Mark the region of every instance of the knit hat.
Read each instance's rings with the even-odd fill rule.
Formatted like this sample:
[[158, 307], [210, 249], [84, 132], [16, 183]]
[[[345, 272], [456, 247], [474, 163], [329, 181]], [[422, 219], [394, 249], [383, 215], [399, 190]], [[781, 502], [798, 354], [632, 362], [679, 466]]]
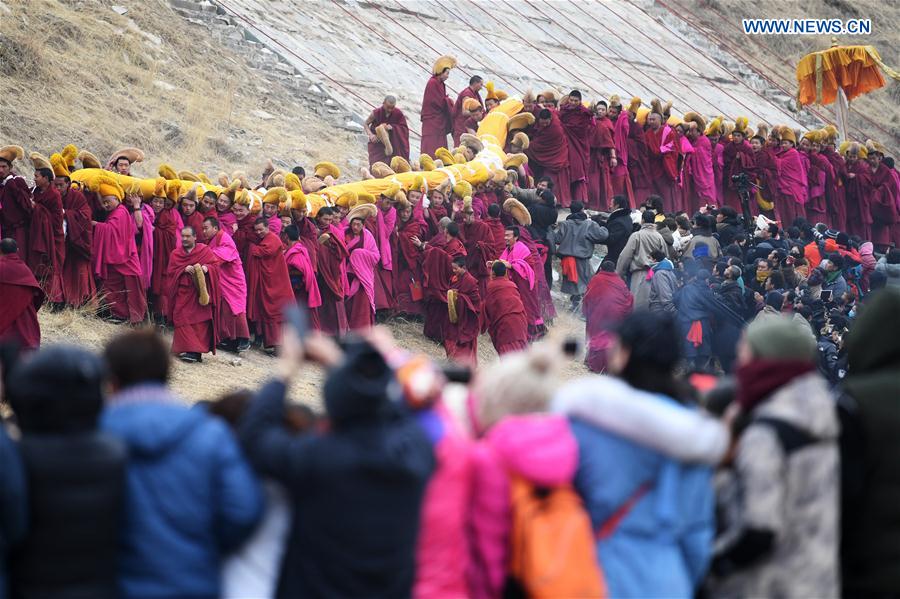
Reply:
[[348, 345], [343, 362], [332, 371], [324, 383], [324, 402], [327, 413], [334, 428], [340, 428], [344, 425], [375, 420], [389, 411], [391, 405], [390, 396], [395, 379], [383, 356], [366, 341], [352, 341]]
[[[103, 407], [102, 385], [104, 376], [104, 368], [102, 360], [87, 350], [69, 345], [57, 345], [45, 348], [16, 365], [10, 374], [8, 392], [10, 402], [17, 416], [19, 425], [25, 433], [69, 433], [93, 430]], [[60, 393], [60, 389], [66, 389], [66, 393]]]
[[754, 320], [745, 330], [745, 339], [756, 357], [768, 359], [801, 360], [814, 360], [817, 353], [817, 347], [816, 340], [809, 326], [785, 316], [780, 315], [767, 318]]

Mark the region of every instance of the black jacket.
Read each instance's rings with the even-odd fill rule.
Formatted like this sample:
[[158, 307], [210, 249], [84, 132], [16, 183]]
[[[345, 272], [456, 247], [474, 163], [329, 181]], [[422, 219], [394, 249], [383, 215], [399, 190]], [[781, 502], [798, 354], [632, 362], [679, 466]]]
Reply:
[[28, 484], [28, 531], [23, 541], [13, 549], [10, 562], [10, 589], [12, 597], [117, 597], [116, 564], [125, 491], [126, 450], [119, 441], [96, 430], [70, 434], [24, 434], [20, 444]]
[[7, 597], [6, 557], [10, 547], [18, 542], [24, 535], [26, 531], [26, 486], [24, 471], [18, 449], [6, 433], [2, 420], [0, 420], [0, 599]]
[[420, 509], [426, 484], [435, 464], [431, 444], [416, 421], [396, 405], [390, 405], [375, 418], [360, 420], [324, 435], [311, 434], [293, 438], [283, 427], [286, 388], [282, 382], [269, 382], [252, 402], [240, 426], [240, 437], [251, 463], [265, 476], [281, 481], [290, 492], [294, 515], [279, 578], [277, 597], [294, 599], [308, 597], [411, 597], [415, 568], [415, 549], [419, 529]]
[[609, 235], [607, 245], [608, 252], [604, 260], [609, 260], [615, 263], [618, 259], [634, 229], [634, 224], [631, 218], [631, 211], [628, 209], [618, 209], [610, 214], [606, 224]]

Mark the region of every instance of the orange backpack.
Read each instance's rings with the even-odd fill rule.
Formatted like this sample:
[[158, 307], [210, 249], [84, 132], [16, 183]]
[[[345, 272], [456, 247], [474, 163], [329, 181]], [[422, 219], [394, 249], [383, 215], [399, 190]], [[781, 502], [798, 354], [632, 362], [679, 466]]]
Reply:
[[505, 596], [517, 595], [539, 599], [580, 598], [606, 598], [607, 591], [596, 553], [596, 540], [589, 517], [578, 494], [570, 484], [549, 488], [537, 487], [520, 476], [510, 473], [512, 525], [510, 535], [509, 575]]

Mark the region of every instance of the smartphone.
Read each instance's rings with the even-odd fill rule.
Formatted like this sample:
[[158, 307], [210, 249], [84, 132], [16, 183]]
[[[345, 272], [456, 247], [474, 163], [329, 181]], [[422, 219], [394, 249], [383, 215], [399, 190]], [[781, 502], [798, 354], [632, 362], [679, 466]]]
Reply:
[[820, 298], [822, 302], [827, 303], [832, 301], [833, 291], [831, 290], [822, 290], [821, 293]]
[[294, 302], [290, 302], [283, 308], [283, 316], [284, 322], [292, 327], [300, 340], [304, 340], [309, 331], [309, 319], [307, 309]]

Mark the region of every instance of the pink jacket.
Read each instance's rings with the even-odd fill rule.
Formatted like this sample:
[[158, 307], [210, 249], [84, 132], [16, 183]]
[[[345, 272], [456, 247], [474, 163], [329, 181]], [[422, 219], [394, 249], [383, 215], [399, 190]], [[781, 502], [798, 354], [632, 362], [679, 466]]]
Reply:
[[432, 598], [464, 597], [468, 595], [466, 581], [469, 559], [466, 530], [471, 488], [472, 465], [470, 455], [473, 444], [466, 435], [455, 423], [443, 405], [439, 404], [425, 417], [430, 420], [424, 425], [433, 438], [437, 437], [434, 449], [437, 467], [427, 486], [422, 507], [421, 520], [416, 557], [416, 577], [413, 596], [417, 598]]
[[578, 458], [577, 443], [564, 416], [551, 414], [530, 414], [519, 416], [509, 416], [493, 427], [483, 440], [477, 443], [472, 450], [472, 495], [470, 507], [470, 541], [471, 561], [469, 573], [469, 596], [475, 599], [492, 599], [501, 596], [505, 578], [510, 525], [509, 470], [513, 471], [536, 484], [553, 486], [571, 482], [575, 474]]

